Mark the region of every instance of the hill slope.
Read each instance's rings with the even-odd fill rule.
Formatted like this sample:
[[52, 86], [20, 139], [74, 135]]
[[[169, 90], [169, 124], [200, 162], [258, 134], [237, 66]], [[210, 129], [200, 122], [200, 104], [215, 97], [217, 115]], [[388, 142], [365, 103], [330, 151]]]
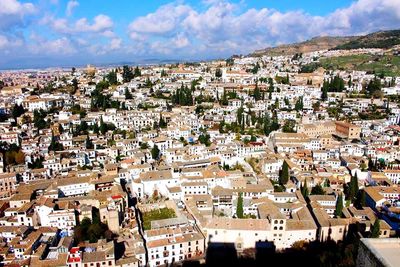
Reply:
[[334, 48], [336, 50], [344, 50], [364, 48], [380, 48], [387, 49], [399, 44], [400, 44], [400, 30], [393, 30], [389, 31], [382, 31], [373, 33], [363, 36], [359, 37], [344, 44], [339, 45]]
[[285, 45], [282, 45], [275, 47], [258, 50], [251, 54], [253, 56], [272, 55], [270, 56], [285, 55], [292, 55], [298, 53], [305, 53], [334, 48], [340, 45], [345, 44], [356, 39], [358, 37], [331, 37], [328, 36], [324, 37], [316, 37], [309, 40], [303, 42]]
[[293, 55], [297, 53], [304, 53], [327, 49], [330, 50], [345, 50], [363, 48], [380, 48], [387, 49], [400, 44], [400, 30], [391, 30], [389, 31], [381, 31], [362, 36], [336, 37], [316, 37], [306, 41], [298, 43], [276, 46], [278, 47], [267, 48], [255, 51], [250, 55], [255, 56], [269, 55], [273, 56], [282, 55]]

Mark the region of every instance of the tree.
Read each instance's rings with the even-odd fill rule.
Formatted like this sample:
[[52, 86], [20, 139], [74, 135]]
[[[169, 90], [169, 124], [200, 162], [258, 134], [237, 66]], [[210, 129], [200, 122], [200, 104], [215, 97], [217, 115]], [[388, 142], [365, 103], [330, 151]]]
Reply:
[[165, 128], [167, 127], [167, 123], [164, 119], [161, 113], [160, 112], [159, 127], [161, 128]]
[[279, 181], [281, 185], [283, 185], [287, 184], [287, 183], [289, 179], [289, 167], [286, 161], [284, 161], [282, 167], [282, 169], [279, 176]]
[[140, 149], [148, 149], [149, 147], [148, 143], [144, 142], [140, 144]]
[[221, 78], [222, 76], [222, 72], [220, 68], [217, 68], [215, 72], [215, 77], [217, 78]]
[[295, 104], [295, 109], [296, 111], [300, 111], [303, 110], [304, 106], [303, 102], [303, 98], [302, 96], [298, 98]]
[[104, 135], [107, 131], [107, 127], [103, 120], [102, 115], [100, 119], [100, 124], [99, 129], [100, 133]]
[[242, 218], [244, 217], [243, 210], [243, 199], [242, 194], [240, 191], [237, 202], [237, 207], [236, 214], [238, 218]]
[[366, 88], [367, 93], [371, 96], [378, 94], [381, 90], [382, 86], [381, 81], [379, 78], [375, 77], [374, 79], [370, 81]]
[[352, 202], [350, 203], [354, 203], [356, 196], [358, 195], [359, 187], [357, 173], [357, 171], [354, 176], [352, 176], [349, 184], [348, 199]]
[[75, 94], [78, 90], [78, 84], [79, 84], [77, 79], [75, 77], [72, 81], [72, 94]]
[[358, 209], [362, 209], [361, 208], [366, 206], [366, 194], [364, 190], [359, 190], [359, 191], [354, 204]]
[[111, 71], [107, 74], [106, 78], [111, 85], [116, 85], [118, 83], [117, 74], [113, 69], [112, 71]]
[[261, 92], [258, 86], [258, 83], [256, 83], [253, 96], [256, 101], [260, 100], [261, 98]]
[[210, 136], [210, 135], [206, 133], [202, 133], [201, 136], [200, 134], [198, 139], [200, 143], [206, 145], [206, 146], [210, 146], [211, 145]]
[[378, 219], [377, 218], [372, 226], [371, 225], [370, 232], [370, 238], [378, 238], [380, 235], [380, 220]]
[[311, 195], [325, 195], [325, 192], [320, 184], [317, 184], [316, 186], [312, 188], [311, 193]]
[[19, 117], [25, 113], [25, 110], [22, 105], [19, 105], [17, 104], [13, 106], [12, 113], [12, 117], [15, 119]]
[[183, 106], [191, 106], [194, 104], [193, 101], [192, 90], [186, 86], [182, 85], [184, 84], [182, 83], [180, 88], [177, 89], [175, 93], [171, 94], [171, 100], [173, 104], [175, 104]]
[[156, 146], [155, 144], [151, 150], [151, 154], [153, 159], [156, 160], [159, 158], [160, 152], [160, 151], [157, 145]]
[[305, 185], [301, 184], [300, 189], [302, 195], [306, 200], [309, 194], [307, 182], [307, 179], [305, 179], [304, 184]]
[[134, 77], [134, 73], [133, 75], [132, 70], [129, 66], [125, 65], [123, 67], [122, 78], [123, 76], [123, 82], [130, 82]]
[[140, 77], [141, 76], [141, 72], [138, 66], [136, 66], [134, 70], [134, 77]]
[[321, 99], [322, 101], [326, 101], [328, 99], [329, 83], [329, 82], [324, 79], [323, 85], [321, 89], [322, 93], [321, 95]]
[[125, 99], [133, 99], [133, 97], [129, 89], [127, 88], [125, 88], [124, 95], [125, 95]]
[[92, 141], [90, 139], [88, 134], [86, 137], [85, 145], [87, 149], [93, 149], [94, 147], [94, 145]]
[[341, 193], [340, 193], [337, 199], [335, 209], [334, 215], [338, 218], [340, 218], [342, 216], [343, 208], [343, 197]]
[[57, 141], [54, 135], [55, 134], [52, 134], [51, 141], [51, 142], [48, 148], [49, 151], [62, 151], [64, 149], [62, 144]]
[[271, 123], [270, 118], [268, 112], [266, 112], [263, 120], [263, 131], [266, 136], [268, 136], [271, 132]]
[[282, 131], [285, 133], [294, 133], [296, 132], [294, 128], [295, 128], [296, 121], [294, 120], [286, 120], [282, 128]]

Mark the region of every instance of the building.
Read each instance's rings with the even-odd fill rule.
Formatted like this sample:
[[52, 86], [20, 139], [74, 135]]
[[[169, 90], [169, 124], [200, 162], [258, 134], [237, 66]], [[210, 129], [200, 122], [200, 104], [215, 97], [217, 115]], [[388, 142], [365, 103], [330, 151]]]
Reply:
[[363, 238], [360, 240], [357, 259], [356, 265], [362, 267], [395, 267], [399, 266], [400, 260], [400, 256], [399, 251], [400, 243], [399, 239], [395, 238], [379, 238], [375, 239], [369, 238]]

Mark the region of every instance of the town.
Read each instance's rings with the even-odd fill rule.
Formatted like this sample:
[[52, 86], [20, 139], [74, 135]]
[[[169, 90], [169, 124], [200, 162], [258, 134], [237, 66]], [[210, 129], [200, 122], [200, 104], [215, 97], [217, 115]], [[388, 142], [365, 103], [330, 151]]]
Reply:
[[105, 266], [159, 266], [194, 260], [203, 261], [211, 249], [231, 243], [237, 255], [253, 255], [258, 247], [279, 252], [292, 248], [300, 248], [314, 242], [343, 242], [350, 235], [367, 238], [396, 237], [400, 229], [400, 143], [400, 77], [354, 70], [328, 70], [318, 65], [319, 59], [347, 55], [378, 55], [385, 52], [381, 49], [359, 49], [345, 51], [325, 50], [287, 56], [235, 56], [225, 60], [156, 65], [38, 69], [0, 72], [0, 152], [0, 226], [2, 266], [65, 266], [72, 267]]

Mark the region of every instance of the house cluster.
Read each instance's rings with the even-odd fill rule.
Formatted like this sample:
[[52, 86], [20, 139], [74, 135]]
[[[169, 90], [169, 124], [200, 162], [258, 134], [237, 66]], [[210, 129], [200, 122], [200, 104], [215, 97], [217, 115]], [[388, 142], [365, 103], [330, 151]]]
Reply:
[[[2, 266], [56, 266], [79, 267], [106, 266], [158, 266], [205, 257], [208, 244], [232, 243], [239, 254], [261, 243], [276, 250], [285, 250], [299, 243], [332, 240], [338, 242], [354, 231], [366, 237], [379, 225], [379, 237], [391, 237], [400, 229], [400, 130], [400, 77], [379, 77], [365, 72], [317, 69], [309, 73], [300, 72], [302, 65], [312, 63], [315, 57], [336, 55], [331, 50], [296, 56], [238, 57], [223, 61], [146, 66], [140, 67], [57, 69], [42, 71], [14, 71], [1, 73], [0, 106], [0, 253]], [[381, 91], [382, 97], [367, 96], [366, 87]], [[378, 53], [374, 51], [352, 51], [352, 53]], [[379, 83], [382, 88], [371, 88]]]

